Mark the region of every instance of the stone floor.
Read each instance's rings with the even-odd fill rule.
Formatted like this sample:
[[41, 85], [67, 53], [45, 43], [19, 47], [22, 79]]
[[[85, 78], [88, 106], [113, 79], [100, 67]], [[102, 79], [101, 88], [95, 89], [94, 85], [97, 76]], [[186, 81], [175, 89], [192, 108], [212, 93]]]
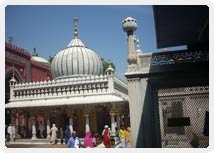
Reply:
[[[6, 147], [9, 148], [67, 148], [67, 145], [65, 144], [58, 144], [54, 145], [50, 144], [6, 144]], [[119, 144], [115, 146], [115, 148], [119, 148]]]
[[9, 148], [67, 148], [67, 145], [65, 144], [58, 144], [54, 145], [50, 144], [6, 144], [6, 147]]
[[[58, 143], [54, 145], [50, 144], [50, 140], [48, 139], [37, 139], [33, 140], [29, 139], [16, 139], [15, 141], [9, 142], [5, 142], [5, 146], [8, 148], [67, 148], [67, 145], [65, 144], [60, 144], [60, 140], [58, 140]], [[110, 146], [113, 148], [119, 148], [120, 146], [120, 142], [118, 138], [117, 138], [115, 142], [115, 145]], [[83, 138], [80, 138], [81, 142], [82, 145], [83, 143]]]

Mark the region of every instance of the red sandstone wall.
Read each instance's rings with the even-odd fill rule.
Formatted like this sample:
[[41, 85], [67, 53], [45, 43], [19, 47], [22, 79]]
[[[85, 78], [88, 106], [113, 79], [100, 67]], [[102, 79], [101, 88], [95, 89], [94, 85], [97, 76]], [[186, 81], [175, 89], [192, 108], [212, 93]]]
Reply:
[[50, 69], [48, 65], [46, 68], [44, 66], [42, 67], [37, 64], [39, 64], [41, 63], [35, 64], [35, 62], [32, 62], [31, 69], [31, 80], [34, 81], [42, 81], [46, 80], [51, 79]]
[[[24, 82], [27, 81], [27, 82], [32, 81], [42, 81], [50, 79], [52, 79], [50, 68], [50, 66], [33, 61], [31, 61], [31, 56], [28, 52], [23, 49], [13, 45], [5, 43], [5, 70], [10, 69], [8, 68], [12, 69], [14, 67], [19, 74], [21, 78], [20, 80]], [[27, 74], [28, 76], [29, 79], [27, 79]], [[6, 73], [5, 75], [7, 75]]]

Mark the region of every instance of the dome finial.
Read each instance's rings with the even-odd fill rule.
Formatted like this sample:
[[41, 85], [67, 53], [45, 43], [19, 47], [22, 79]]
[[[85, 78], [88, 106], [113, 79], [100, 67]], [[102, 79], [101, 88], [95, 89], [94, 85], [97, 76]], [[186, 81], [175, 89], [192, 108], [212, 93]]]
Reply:
[[111, 66], [112, 63], [110, 59], [108, 63], [108, 68], [112, 68], [112, 64]]
[[78, 24], [78, 18], [76, 16], [74, 19], [74, 38], [78, 38], [78, 27], [77, 22]]
[[114, 68], [112, 67], [112, 63], [109, 59], [108, 66], [108, 68], [106, 70], [106, 74], [112, 76], [114, 73]]

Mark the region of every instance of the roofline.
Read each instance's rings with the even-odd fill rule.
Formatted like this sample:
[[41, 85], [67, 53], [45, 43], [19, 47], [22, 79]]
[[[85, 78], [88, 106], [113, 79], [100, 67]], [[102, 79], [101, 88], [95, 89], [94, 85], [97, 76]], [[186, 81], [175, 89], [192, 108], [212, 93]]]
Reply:
[[18, 54], [20, 54], [24, 56], [29, 59], [30, 57], [31, 59], [31, 56], [29, 52], [28, 52], [24, 49], [16, 46], [12, 44], [10, 44], [6, 42], [5, 43], [5, 50], [10, 51], [12, 51]]

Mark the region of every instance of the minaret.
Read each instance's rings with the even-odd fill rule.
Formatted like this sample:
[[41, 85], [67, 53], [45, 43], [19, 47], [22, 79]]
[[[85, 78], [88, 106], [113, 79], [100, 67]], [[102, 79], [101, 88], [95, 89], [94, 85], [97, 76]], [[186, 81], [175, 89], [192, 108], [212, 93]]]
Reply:
[[78, 18], [76, 16], [74, 19], [74, 37], [75, 39], [78, 38], [78, 23], [77, 25], [78, 21]]
[[134, 32], [137, 28], [137, 23], [136, 19], [135, 19], [131, 17], [128, 17], [122, 21], [122, 26], [124, 31], [127, 32], [128, 40], [128, 64], [129, 64], [128, 68], [128, 72], [135, 71], [137, 70], [137, 57], [135, 49], [135, 41]]
[[131, 133], [131, 137], [132, 147], [136, 147], [139, 135], [139, 130], [141, 118], [141, 112], [137, 110], [142, 110], [140, 101], [141, 102], [139, 97], [141, 97], [141, 91], [139, 83], [140, 79], [132, 78], [128, 78], [129, 74], [131, 75], [137, 71], [138, 71], [137, 62], [137, 55], [135, 47], [136, 37], [134, 36], [134, 32], [137, 28], [137, 21], [134, 19], [130, 17], [128, 17], [122, 21], [122, 26], [124, 31], [127, 32], [128, 40], [128, 69], [126, 74], [125, 74], [128, 79], [127, 78], [128, 83], [128, 87], [129, 103], [130, 119], [132, 131]]
[[104, 71], [106, 71], [106, 75], [112, 75], [113, 77], [114, 72], [114, 68], [112, 68], [112, 67], [111, 63], [112, 65], [111, 61], [109, 61], [108, 66], [108, 68]]
[[9, 82], [10, 86], [10, 99], [13, 99], [14, 98], [14, 94], [13, 90], [15, 86], [16, 82], [17, 84], [17, 79], [16, 81], [14, 71], [14, 65], [13, 67], [12, 76]]
[[13, 67], [12, 76], [9, 82], [11, 86], [16, 84], [17, 82], [17, 80], [15, 78], [14, 69], [14, 65]]

